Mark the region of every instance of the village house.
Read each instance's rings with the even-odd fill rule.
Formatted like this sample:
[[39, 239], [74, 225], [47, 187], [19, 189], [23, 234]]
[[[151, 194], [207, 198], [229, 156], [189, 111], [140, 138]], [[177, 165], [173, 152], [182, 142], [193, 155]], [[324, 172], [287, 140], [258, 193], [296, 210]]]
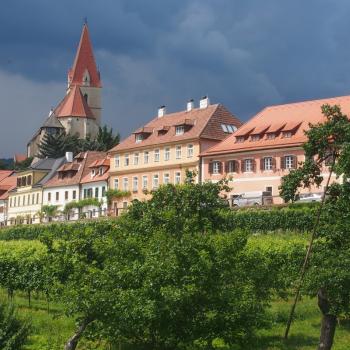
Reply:
[[[43, 205], [55, 206], [58, 212], [62, 213], [55, 219], [68, 220], [79, 220], [83, 215], [91, 217], [90, 209], [86, 208], [79, 208], [79, 202], [84, 199], [91, 198], [98, 193], [98, 200], [103, 198], [107, 189], [107, 181], [98, 181], [97, 186], [93, 187], [90, 185], [86, 186], [84, 181], [84, 190], [82, 183], [83, 179], [87, 180], [87, 176], [91, 176], [92, 170], [89, 166], [95, 164], [96, 161], [103, 161], [106, 157], [106, 152], [89, 151], [80, 153], [73, 158], [71, 151], [66, 154], [67, 162], [58, 168], [52, 179], [45, 184], [43, 192]], [[102, 165], [103, 174], [100, 176], [105, 175], [106, 167]], [[97, 210], [100, 208], [96, 207], [92, 209]], [[100, 186], [100, 182], [105, 183]]]
[[17, 173], [17, 179], [15, 188], [10, 191], [8, 201], [9, 200], [7, 221], [9, 225], [18, 224], [24, 224], [39, 223], [41, 219], [40, 214], [42, 207], [43, 185], [53, 177], [57, 169], [65, 162], [65, 158], [63, 156], [62, 158], [56, 159], [47, 158], [36, 161], [30, 165], [28, 169]]
[[0, 227], [6, 225], [7, 223], [8, 209], [8, 203], [9, 191], [10, 191], [16, 187], [17, 179], [17, 177], [15, 172], [11, 170], [0, 170]]
[[145, 125], [136, 130], [118, 145], [109, 152], [111, 158], [110, 175], [110, 188], [129, 195], [114, 199], [112, 207], [116, 215], [128, 206], [133, 199], [144, 200], [150, 198], [150, 191], [157, 189], [160, 185], [169, 183], [180, 184], [185, 180], [185, 174], [186, 170], [201, 172], [199, 161], [199, 155], [225, 138], [241, 126], [241, 122], [221, 104], [210, 104], [207, 96], [200, 100], [199, 107], [195, 108], [193, 100], [188, 102], [186, 110], [174, 113], [167, 114], [164, 105], [158, 109], [158, 116]]
[[[296, 168], [299, 162], [305, 161], [305, 156], [302, 146], [307, 139], [304, 132], [309, 129], [309, 123], [314, 124], [326, 120], [321, 111], [321, 106], [325, 104], [339, 105], [345, 114], [350, 115], [350, 96], [339, 97], [286, 104], [267, 107], [247, 122], [239, 129], [223, 141], [201, 153], [203, 178], [204, 181], [217, 181], [223, 178], [231, 178], [230, 185], [233, 189], [229, 195], [232, 199], [240, 195], [246, 198], [259, 198], [265, 193], [274, 204], [283, 203], [282, 198], [279, 197], [279, 188], [282, 176], [286, 175], [292, 169]], [[301, 190], [306, 193], [323, 192], [325, 181], [320, 188], [313, 188]], [[327, 169], [325, 165], [323, 175], [327, 176]]]

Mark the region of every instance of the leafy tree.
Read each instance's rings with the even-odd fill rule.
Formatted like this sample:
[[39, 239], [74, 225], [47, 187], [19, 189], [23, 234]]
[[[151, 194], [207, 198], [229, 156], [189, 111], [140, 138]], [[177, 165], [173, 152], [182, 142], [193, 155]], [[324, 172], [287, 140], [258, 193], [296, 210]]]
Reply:
[[321, 110], [325, 116], [325, 122], [310, 126], [306, 134], [309, 140], [303, 145], [307, 161], [282, 179], [281, 194], [286, 200], [293, 200], [300, 188], [312, 185], [321, 185], [323, 178], [321, 174], [326, 161], [329, 169], [328, 182], [332, 173], [343, 180], [338, 183], [334, 182], [330, 186], [326, 186], [326, 194], [327, 198], [322, 215], [320, 210], [310, 243], [301, 277], [305, 276], [305, 282], [304, 289], [306, 293], [318, 296], [318, 304], [323, 316], [322, 321], [319, 349], [331, 349], [335, 332], [337, 316], [350, 315], [350, 238], [349, 234], [350, 224], [350, 124], [347, 116], [342, 113], [339, 106], [324, 105]]
[[58, 213], [58, 207], [55, 205], [43, 205], [41, 210], [44, 214], [48, 219], [50, 222]]
[[20, 320], [16, 314], [14, 307], [11, 305], [7, 306], [1, 303], [0, 306], [0, 348], [8, 350], [18, 350], [22, 349], [26, 342], [29, 334], [30, 329], [29, 324], [27, 321]]
[[33, 160], [33, 157], [30, 157], [24, 160], [25, 161], [15, 163], [14, 166], [15, 170], [24, 170], [28, 168], [31, 164]]

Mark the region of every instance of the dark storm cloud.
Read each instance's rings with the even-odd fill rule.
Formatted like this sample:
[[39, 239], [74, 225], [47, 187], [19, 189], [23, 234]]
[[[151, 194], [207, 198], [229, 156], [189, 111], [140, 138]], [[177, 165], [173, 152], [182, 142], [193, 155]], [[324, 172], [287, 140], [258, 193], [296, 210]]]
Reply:
[[221, 102], [244, 121], [266, 105], [308, 99], [350, 94], [350, 48], [348, 43], [350, 4], [348, 0], [250, 0], [246, 1], [236, 0], [111, 0], [89, 1], [7, 0], [2, 6], [0, 18], [0, 101], [2, 108], [0, 115], [0, 157], [21, 151], [31, 135], [40, 124], [47, 112], [64, 94], [67, 70], [72, 64], [84, 17], [88, 18], [90, 32], [103, 81], [104, 122], [125, 135], [151, 118], [160, 104], [167, 104], [169, 112], [182, 109], [187, 99], [209, 94], [212, 102]]

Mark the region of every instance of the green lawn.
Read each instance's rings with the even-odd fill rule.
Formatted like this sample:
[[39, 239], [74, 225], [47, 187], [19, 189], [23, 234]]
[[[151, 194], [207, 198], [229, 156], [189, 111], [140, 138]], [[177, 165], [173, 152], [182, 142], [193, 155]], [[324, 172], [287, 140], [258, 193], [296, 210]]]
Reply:
[[[274, 301], [268, 315], [272, 321], [272, 328], [259, 331], [255, 342], [250, 349], [246, 348], [246, 350], [315, 350], [317, 347], [320, 325], [320, 316], [315, 299], [304, 298], [297, 306], [295, 322], [292, 324], [289, 341], [284, 342], [283, 335], [290, 308], [290, 302], [282, 301]], [[74, 330], [74, 321], [62, 315], [60, 311], [59, 305], [50, 305], [50, 314], [47, 313], [47, 305], [45, 301], [33, 298], [31, 308], [28, 308], [28, 302], [24, 295], [17, 293], [14, 300], [19, 309], [19, 314], [23, 317], [28, 317], [32, 320], [33, 334], [25, 350], [62, 350], [64, 342], [67, 340]], [[337, 326], [334, 348], [334, 350], [348, 350], [350, 347], [350, 322], [343, 321]], [[86, 341], [82, 341], [78, 348], [81, 350], [90, 350], [94, 349], [105, 350], [110, 350], [110, 347]], [[7, 296], [5, 292], [1, 290], [0, 295], [0, 300], [7, 301]]]

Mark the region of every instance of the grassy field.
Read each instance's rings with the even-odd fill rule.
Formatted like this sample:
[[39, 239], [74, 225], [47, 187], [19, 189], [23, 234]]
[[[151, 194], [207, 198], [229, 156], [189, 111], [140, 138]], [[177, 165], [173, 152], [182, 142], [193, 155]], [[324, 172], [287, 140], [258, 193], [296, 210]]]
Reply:
[[[269, 316], [272, 321], [272, 328], [260, 331], [255, 342], [249, 350], [312, 350], [316, 349], [319, 335], [320, 323], [320, 316], [315, 299], [304, 298], [297, 306], [296, 318], [291, 328], [290, 337], [286, 343], [283, 339], [283, 335], [290, 306], [290, 302], [282, 301], [274, 301], [269, 312]], [[33, 329], [33, 333], [25, 350], [62, 350], [64, 342], [67, 340], [74, 330], [74, 321], [62, 315], [59, 306], [54, 304], [50, 306], [50, 314], [47, 313], [47, 305], [45, 301], [38, 299], [33, 299], [31, 308], [28, 308], [28, 303], [26, 297], [16, 293], [14, 301], [18, 307], [20, 316], [31, 318]], [[337, 327], [335, 339], [334, 350], [348, 350], [350, 347], [350, 322], [341, 321]], [[105, 350], [110, 350], [109, 346], [86, 341], [82, 341], [78, 348], [81, 350], [90, 350], [94, 349]], [[0, 296], [0, 300], [7, 300], [7, 296], [5, 292], [1, 291]]]

